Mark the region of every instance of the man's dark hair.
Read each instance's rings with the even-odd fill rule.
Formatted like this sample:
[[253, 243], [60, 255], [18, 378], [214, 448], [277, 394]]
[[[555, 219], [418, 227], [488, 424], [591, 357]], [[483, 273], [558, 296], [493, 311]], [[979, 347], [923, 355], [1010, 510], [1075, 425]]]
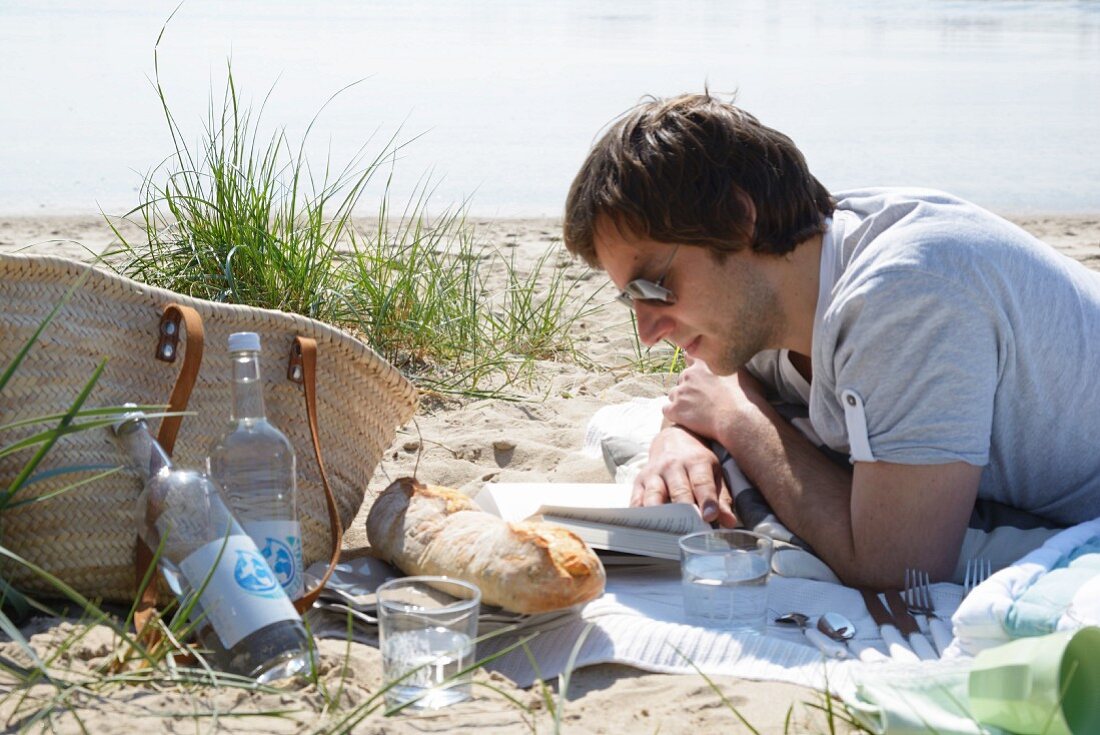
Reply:
[[[809, 172], [804, 157], [789, 137], [761, 124], [754, 116], [708, 94], [690, 94], [664, 100], [652, 99], [635, 106], [615, 122], [592, 149], [573, 182], [567, 200], [563, 232], [567, 249], [598, 269], [594, 240], [597, 221], [605, 216], [622, 232], [660, 242], [705, 246], [719, 253], [739, 250], [747, 246], [758, 252], [783, 254], [814, 235], [824, 233], [824, 221], [836, 206], [826, 188]], [[740, 191], [756, 206], [755, 227], [751, 228]]]

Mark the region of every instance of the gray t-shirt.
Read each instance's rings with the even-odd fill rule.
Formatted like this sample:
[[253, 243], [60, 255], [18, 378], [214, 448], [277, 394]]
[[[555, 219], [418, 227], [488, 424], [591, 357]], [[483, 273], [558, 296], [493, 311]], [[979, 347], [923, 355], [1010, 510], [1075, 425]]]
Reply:
[[[838, 206], [823, 241], [821, 287], [813, 337], [813, 377], [809, 401], [811, 424], [827, 445], [856, 459], [912, 464], [935, 464], [959, 461], [984, 467], [978, 494], [1065, 524], [1100, 516], [1100, 386], [1094, 378], [1100, 371], [1100, 275], [1054, 250], [1008, 222], [976, 206], [938, 191], [906, 189], [870, 189], [838, 193]], [[782, 354], [754, 360], [758, 372]]]

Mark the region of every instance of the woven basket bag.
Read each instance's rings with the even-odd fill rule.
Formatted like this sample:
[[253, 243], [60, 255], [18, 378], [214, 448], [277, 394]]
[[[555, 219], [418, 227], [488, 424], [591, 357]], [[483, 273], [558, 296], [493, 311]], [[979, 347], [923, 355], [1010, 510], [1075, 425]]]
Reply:
[[[360, 508], [368, 481], [399, 426], [410, 419], [416, 407], [416, 389], [397, 370], [357, 339], [312, 319], [276, 311], [209, 302], [144, 285], [79, 262], [56, 257], [0, 254], [0, 370], [4, 369], [53, 308], [80, 282], [0, 395], [0, 426], [67, 410], [103, 359], [107, 367], [83, 407], [137, 404], [167, 405], [181, 365], [156, 359], [158, 352], [187, 353], [187, 328], [178, 329], [179, 343], [173, 350], [162, 341], [162, 317], [170, 303], [193, 309], [201, 319], [206, 345], [196, 379], [175, 444], [174, 461], [180, 467], [203, 468], [210, 444], [226, 430], [232, 401], [227, 335], [239, 331], [258, 332], [262, 340], [261, 367], [268, 418], [288, 436], [297, 454], [298, 501], [305, 564], [327, 559], [333, 542], [321, 475], [315, 453], [298, 369], [289, 368], [297, 337], [316, 342], [315, 394], [318, 441], [342, 528], [346, 528]], [[75, 466], [101, 468], [125, 465], [127, 460], [106, 428], [63, 435], [36, 470], [37, 481], [23, 487], [0, 516], [0, 544], [65, 581], [86, 596], [129, 603], [135, 595], [136, 500], [142, 485], [136, 473], [126, 470], [32, 504], [23, 501], [52, 494], [82, 475], [49, 475], [51, 470]], [[0, 577], [30, 592], [56, 592], [27, 568], [10, 561], [0, 566]], [[0, 491], [6, 490], [31, 453], [0, 458]], [[0, 443], [6, 445], [45, 427], [38, 426], [0, 431]]]

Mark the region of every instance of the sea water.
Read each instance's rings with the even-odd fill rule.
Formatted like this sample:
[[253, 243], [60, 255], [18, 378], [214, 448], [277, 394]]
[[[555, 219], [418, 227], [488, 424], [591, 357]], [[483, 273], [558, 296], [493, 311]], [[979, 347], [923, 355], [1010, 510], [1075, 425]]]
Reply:
[[769, 569], [769, 561], [758, 553], [731, 549], [728, 553], [693, 556], [684, 561], [682, 571], [682, 583], [685, 613], [690, 623], [739, 632], [763, 633], [765, 628], [767, 599], [766, 585]]
[[386, 705], [391, 708], [416, 700], [410, 707], [425, 709], [437, 709], [469, 698], [471, 687], [471, 673], [458, 677], [458, 673], [472, 664], [475, 647], [469, 635], [440, 626], [410, 631], [402, 631], [386, 636], [382, 644], [383, 667], [387, 684], [400, 680], [385, 692]]
[[[21, 141], [4, 149], [0, 213], [32, 214], [64, 212], [122, 214], [138, 204], [142, 174], [174, 151], [152, 78], [154, 42], [171, 14], [158, 50], [158, 71], [173, 115], [189, 145], [201, 135], [211, 95], [219, 109], [229, 59], [242, 104], [264, 108], [261, 138], [283, 127], [295, 147], [307, 125], [314, 127], [305, 149], [310, 163], [330, 160], [339, 167], [353, 159], [373, 129], [379, 130], [364, 152], [371, 158], [392, 134], [403, 144], [393, 170], [369, 183], [358, 214], [372, 214], [385, 190], [393, 205], [409, 201], [413, 187], [429, 173], [435, 213], [457, 205], [479, 217], [560, 216], [570, 183], [602, 127], [647, 94], [669, 95], [690, 91], [735, 92], [746, 110], [795, 139], [818, 179], [832, 191], [868, 186], [907, 185], [941, 188], [1000, 212], [1097, 212], [1100, 203], [1100, 0], [749, 0], [684, 3], [673, 0], [562, 0], [552, 3], [322, 0], [190, 0], [173, 13], [174, 3], [100, 0], [94, 3], [5, 0], [0, 6], [0, 41], [7, 73], [0, 73], [0, 139]], [[363, 81], [335, 97], [316, 120], [311, 120], [332, 94], [357, 79]]]

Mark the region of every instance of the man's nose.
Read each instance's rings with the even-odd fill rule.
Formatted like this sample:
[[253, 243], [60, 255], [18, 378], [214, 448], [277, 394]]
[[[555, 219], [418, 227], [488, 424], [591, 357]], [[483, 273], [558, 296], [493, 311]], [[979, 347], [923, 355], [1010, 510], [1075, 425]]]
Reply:
[[642, 300], [637, 300], [634, 305], [637, 324], [637, 329], [640, 340], [648, 347], [653, 346], [670, 335], [675, 325], [674, 319], [667, 312], [667, 306], [653, 306]]

